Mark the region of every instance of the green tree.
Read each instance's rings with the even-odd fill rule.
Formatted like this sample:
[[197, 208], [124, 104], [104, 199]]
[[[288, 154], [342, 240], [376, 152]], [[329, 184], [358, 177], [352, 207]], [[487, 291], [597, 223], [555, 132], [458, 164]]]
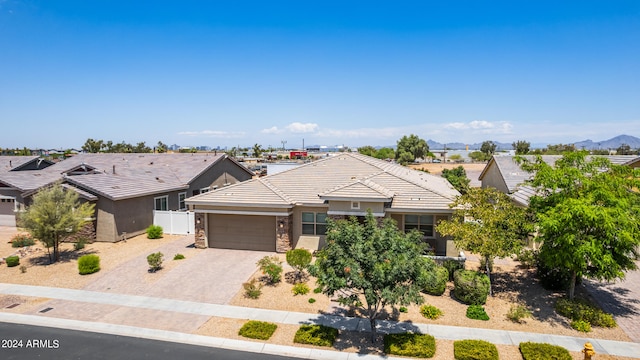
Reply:
[[528, 153], [530, 149], [530, 143], [526, 141], [522, 140], [518, 140], [518, 141], [512, 143], [512, 148], [516, 151], [516, 155], [523, 155]]
[[103, 140], [95, 140], [91, 138], [87, 139], [84, 145], [83, 144], [81, 148], [84, 152], [93, 153], [97, 153], [103, 150], [104, 150], [104, 144]]
[[[90, 221], [94, 213], [94, 204], [86, 203], [81, 204], [78, 200], [78, 194], [74, 191], [65, 190], [59, 182], [49, 187], [41, 190], [33, 196], [33, 202], [21, 216], [21, 226], [25, 228], [33, 237], [42, 241], [47, 248], [49, 254], [49, 258], [51, 263], [59, 260], [59, 245], [62, 240], [80, 230], [86, 222]], [[50, 250], [53, 247], [53, 259]]]
[[372, 157], [376, 157], [377, 150], [372, 146], [366, 145], [368, 146], [362, 146], [358, 148], [358, 153]]
[[158, 141], [158, 142], [156, 146], [155, 151], [158, 153], [166, 153], [168, 150], [168, 146], [161, 141]]
[[136, 146], [132, 148], [132, 152], [137, 153], [151, 153], [153, 150], [148, 146], [147, 146], [145, 142], [138, 142]]
[[604, 157], [587, 157], [587, 152], [567, 152], [552, 166], [546, 163], [539, 157], [533, 162], [520, 158], [524, 170], [536, 173], [528, 183], [537, 190], [537, 195], [530, 198], [530, 206], [536, 214], [539, 237], [542, 241], [540, 256], [543, 262], [550, 268], [564, 268], [571, 272], [571, 280], [568, 292], [570, 300], [574, 297], [576, 278], [581, 277], [608, 281], [624, 278], [624, 271], [636, 269], [635, 261], [640, 243], [640, 170], [612, 164]]
[[616, 155], [633, 155], [633, 151], [631, 149], [630, 145], [626, 144], [623, 144], [619, 146], [616, 151]]
[[260, 144], [255, 143], [252, 149], [253, 153], [253, 156], [257, 158], [261, 157], [261, 155], [264, 151]]
[[428, 144], [425, 140], [418, 137], [417, 135], [412, 134], [408, 136], [403, 136], [397, 143], [397, 148], [395, 158], [398, 162], [404, 165], [408, 163], [414, 162], [417, 158], [424, 158], [428, 154], [429, 150]]
[[469, 152], [469, 157], [474, 161], [486, 161], [490, 159], [491, 158], [490, 154], [489, 156], [486, 154], [480, 151], [474, 151], [470, 153]]
[[450, 156], [449, 155], [449, 160], [450, 160], [456, 163], [463, 162], [462, 155], [458, 154], [454, 154]]
[[379, 149], [378, 150], [375, 157], [379, 159], [394, 159], [395, 157], [395, 151], [391, 148], [388, 147], [384, 147]]
[[366, 311], [372, 330], [372, 342], [376, 339], [376, 320], [386, 305], [397, 305], [422, 304], [423, 298], [420, 293], [430, 273], [435, 267], [433, 261], [422, 256], [423, 246], [421, 233], [414, 231], [406, 234], [400, 231], [393, 220], [389, 218], [383, 219], [381, 223], [368, 211], [362, 224], [354, 217], [347, 220], [328, 221], [327, 245], [318, 253], [316, 263], [309, 269], [316, 278], [324, 293], [330, 296], [337, 295], [341, 304], [358, 306]]
[[442, 176], [449, 181], [452, 185], [457, 190], [462, 194], [466, 194], [469, 189], [470, 179], [467, 177], [466, 172], [463, 166], [459, 166], [452, 169], [442, 169]]
[[495, 152], [497, 145], [492, 141], [484, 141], [481, 146], [480, 151], [486, 155], [484, 156], [486, 156], [488, 160]]
[[526, 216], [526, 210], [515, 205], [509, 196], [493, 188], [470, 188], [466, 194], [458, 197], [451, 207], [455, 209], [451, 220], [443, 220], [436, 227], [437, 232], [444, 236], [451, 236], [457, 248], [464, 249], [482, 256], [486, 266], [486, 270], [491, 282], [491, 263], [495, 257], [502, 258], [517, 254], [524, 244], [524, 240], [532, 228]]
[[575, 145], [571, 144], [557, 144], [555, 145], [547, 145], [547, 147], [543, 152], [544, 154], [551, 155], [558, 155], [563, 154], [567, 152], [575, 152], [576, 150]]

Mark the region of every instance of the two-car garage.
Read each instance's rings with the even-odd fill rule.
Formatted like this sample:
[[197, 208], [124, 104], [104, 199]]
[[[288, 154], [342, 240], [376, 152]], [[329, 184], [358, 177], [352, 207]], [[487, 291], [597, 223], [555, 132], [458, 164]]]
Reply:
[[208, 214], [208, 237], [209, 247], [214, 248], [266, 251], [272, 252], [276, 251], [276, 217], [263, 215], [239, 215], [217, 214]]

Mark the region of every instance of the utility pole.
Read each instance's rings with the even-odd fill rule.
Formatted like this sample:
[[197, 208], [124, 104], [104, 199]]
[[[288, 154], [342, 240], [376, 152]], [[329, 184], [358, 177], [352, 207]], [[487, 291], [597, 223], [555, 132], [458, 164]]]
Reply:
[[287, 150], [285, 148], [285, 146], [287, 142], [286, 140], [283, 140], [281, 141], [282, 145], [282, 149], [283, 151]]

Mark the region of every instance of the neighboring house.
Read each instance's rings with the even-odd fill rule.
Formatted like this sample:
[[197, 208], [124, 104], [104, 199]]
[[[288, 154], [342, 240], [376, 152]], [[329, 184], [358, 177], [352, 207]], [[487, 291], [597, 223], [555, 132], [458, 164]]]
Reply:
[[225, 155], [203, 154], [133, 154], [112, 153], [108, 154], [79, 154], [39, 171], [0, 173], [0, 195], [13, 197], [17, 201], [16, 209], [22, 209], [31, 202], [31, 196], [43, 187], [61, 180], [66, 189], [77, 192], [81, 200], [96, 203], [95, 227], [96, 240], [112, 242], [144, 232], [147, 227], [153, 223], [153, 210], [186, 210], [185, 198], [252, 178], [253, 173], [239, 163]]
[[459, 194], [446, 179], [389, 162], [354, 153], [342, 153], [275, 174], [234, 185], [187, 199], [186, 203], [195, 214], [196, 222], [196, 247], [204, 247], [284, 252], [292, 248], [318, 249], [324, 245], [327, 218], [363, 217], [369, 209], [376, 217], [390, 217], [396, 220], [399, 228], [404, 230], [419, 229], [437, 255], [457, 256], [457, 251], [452, 241], [442, 237], [433, 229], [438, 221], [451, 218], [452, 210], [449, 206]]
[[[21, 172], [25, 171], [40, 170], [52, 165], [54, 163], [36, 156], [0, 156], [0, 174]], [[6, 189], [4, 191], [0, 191], [0, 226], [15, 226], [15, 213], [19, 207], [19, 202], [16, 201], [16, 197], [20, 196], [18, 192]], [[0, 189], [4, 186], [0, 183]]]
[[[508, 195], [520, 206], [527, 207], [529, 204], [529, 198], [535, 194], [534, 189], [524, 183], [531, 178], [532, 174], [523, 170], [515, 160], [515, 156], [493, 156], [483, 170], [479, 177], [483, 188], [492, 187]], [[613, 164], [629, 166], [635, 168], [640, 166], [640, 157], [636, 155], [601, 155], [609, 160]], [[557, 160], [563, 157], [560, 155], [542, 155], [541, 159], [552, 166]], [[522, 156], [530, 161], [535, 161], [536, 157], [532, 155]]]

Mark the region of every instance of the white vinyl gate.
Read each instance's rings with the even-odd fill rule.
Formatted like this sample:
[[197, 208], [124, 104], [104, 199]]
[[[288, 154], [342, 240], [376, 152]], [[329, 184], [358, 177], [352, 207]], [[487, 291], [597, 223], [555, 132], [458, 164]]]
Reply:
[[195, 217], [193, 212], [185, 211], [156, 211], [153, 212], [153, 224], [161, 226], [163, 228], [163, 232], [167, 234], [193, 234], [195, 231]]

